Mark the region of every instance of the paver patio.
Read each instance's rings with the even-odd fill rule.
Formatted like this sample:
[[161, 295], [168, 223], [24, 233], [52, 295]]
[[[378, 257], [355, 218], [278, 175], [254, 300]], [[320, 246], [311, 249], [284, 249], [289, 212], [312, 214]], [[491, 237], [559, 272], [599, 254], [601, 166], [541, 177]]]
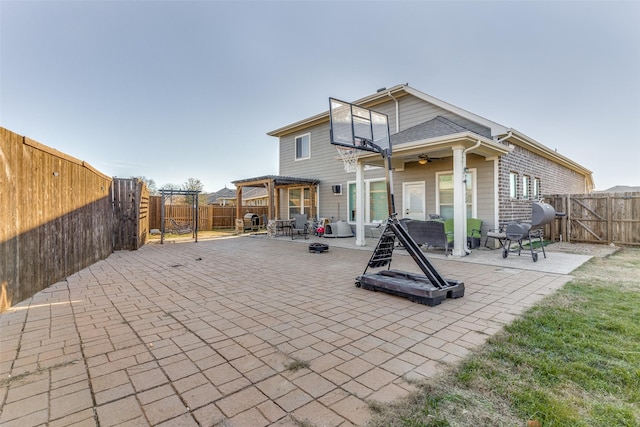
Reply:
[[[526, 309], [568, 281], [571, 276], [543, 271], [432, 258], [434, 264], [444, 277], [465, 281], [465, 298], [447, 300], [435, 308], [417, 304], [406, 299], [353, 287], [355, 277], [365, 268], [370, 251], [341, 248], [332, 244], [328, 253], [311, 254], [301, 242], [261, 238], [236, 238], [205, 241], [146, 245], [138, 251], [118, 252], [0, 314], [0, 426], [51, 426], [213, 426], [292, 426], [302, 419], [313, 425], [338, 426], [363, 425], [370, 417], [368, 401], [388, 402], [413, 390], [409, 380], [433, 377], [446, 365], [457, 362]], [[394, 256], [393, 268], [419, 272], [409, 256]]]

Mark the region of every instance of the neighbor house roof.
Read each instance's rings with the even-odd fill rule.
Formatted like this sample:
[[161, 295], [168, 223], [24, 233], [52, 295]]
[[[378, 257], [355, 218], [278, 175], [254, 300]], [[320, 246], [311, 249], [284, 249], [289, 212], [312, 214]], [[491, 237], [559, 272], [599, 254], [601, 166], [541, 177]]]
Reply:
[[631, 186], [621, 185], [617, 185], [615, 186], [605, 190], [599, 191], [597, 192], [608, 193], [615, 193], [636, 192], [640, 192], [640, 186]]
[[224, 188], [208, 195], [207, 200], [207, 204], [214, 204], [218, 202], [223, 199], [235, 199], [236, 192], [234, 189], [230, 189], [225, 186]]
[[[210, 194], [207, 199], [207, 204], [214, 204], [218, 203], [222, 200], [236, 200], [236, 189], [230, 189], [225, 187], [217, 192]], [[242, 197], [243, 201], [264, 198], [268, 196], [267, 188], [261, 187], [247, 187], [243, 190]]]

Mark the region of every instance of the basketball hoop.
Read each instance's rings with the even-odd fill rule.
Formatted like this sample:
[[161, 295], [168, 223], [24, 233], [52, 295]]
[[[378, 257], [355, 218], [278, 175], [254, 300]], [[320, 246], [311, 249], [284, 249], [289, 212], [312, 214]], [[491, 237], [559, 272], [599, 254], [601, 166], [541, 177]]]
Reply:
[[356, 166], [359, 155], [360, 150], [354, 148], [336, 145], [336, 148], [344, 164], [344, 168], [346, 172], [356, 172]]

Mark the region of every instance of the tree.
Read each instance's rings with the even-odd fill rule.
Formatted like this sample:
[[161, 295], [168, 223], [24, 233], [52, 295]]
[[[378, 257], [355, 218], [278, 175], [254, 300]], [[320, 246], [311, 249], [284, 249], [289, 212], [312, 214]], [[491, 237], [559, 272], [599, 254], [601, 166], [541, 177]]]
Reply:
[[[195, 178], [189, 178], [182, 186], [182, 190], [193, 191], [203, 191], [204, 186], [200, 180]], [[185, 202], [191, 205], [195, 204], [195, 198], [192, 196], [185, 196]]]
[[155, 196], [159, 195], [159, 192], [153, 179], [147, 178], [144, 176], [137, 176], [139, 177], [134, 177], [144, 182], [151, 196]]
[[[161, 190], [180, 190], [180, 186], [176, 184], [169, 183], [165, 184], [161, 187]], [[180, 201], [180, 196], [170, 196], [168, 200], [170, 204]]]

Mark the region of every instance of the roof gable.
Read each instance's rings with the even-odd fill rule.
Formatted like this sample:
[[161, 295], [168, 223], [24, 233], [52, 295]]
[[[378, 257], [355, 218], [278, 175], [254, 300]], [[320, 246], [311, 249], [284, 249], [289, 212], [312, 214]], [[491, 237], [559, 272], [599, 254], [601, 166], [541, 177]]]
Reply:
[[391, 141], [392, 145], [396, 145], [409, 142], [416, 141], [464, 132], [470, 130], [441, 116], [438, 116], [433, 119], [419, 124], [395, 134], [391, 135]]

